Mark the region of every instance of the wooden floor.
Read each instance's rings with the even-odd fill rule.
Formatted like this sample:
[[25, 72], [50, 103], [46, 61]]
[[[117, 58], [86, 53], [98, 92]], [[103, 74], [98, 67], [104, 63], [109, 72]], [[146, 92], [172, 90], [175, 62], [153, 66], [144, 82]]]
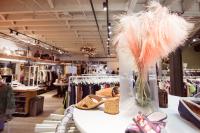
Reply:
[[40, 123], [47, 117], [52, 113], [56, 111], [58, 109], [62, 107], [62, 98], [56, 98], [52, 96], [56, 94], [56, 90], [55, 92], [54, 90], [41, 95], [45, 97], [44, 104], [44, 112], [40, 115], [36, 117], [15, 117], [10, 121], [7, 124], [3, 133], [34, 133], [34, 128], [35, 124]]

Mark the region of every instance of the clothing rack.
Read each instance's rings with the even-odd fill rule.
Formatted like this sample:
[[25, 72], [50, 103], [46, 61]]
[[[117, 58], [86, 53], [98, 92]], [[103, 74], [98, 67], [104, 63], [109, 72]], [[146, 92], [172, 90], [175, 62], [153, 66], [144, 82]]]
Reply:
[[[40, 83], [47, 82], [47, 81], [51, 81], [52, 80], [52, 74], [51, 74], [51, 70], [39, 70], [39, 80], [40, 80]], [[47, 79], [47, 77], [49, 78]], [[48, 74], [49, 74], [49, 75]], [[48, 76], [49, 76], [49, 77]]]
[[[200, 76], [183, 76], [183, 79], [200, 79]], [[168, 76], [162, 76], [157, 78], [159, 79], [157, 80], [170, 80], [170, 77]]]
[[100, 84], [98, 85], [103, 84], [118, 84], [120, 80], [119, 76], [115, 76], [101, 75], [91, 75], [89, 76], [71, 76], [69, 77], [68, 90], [66, 93], [65, 100], [67, 101], [67, 105], [65, 106], [69, 106], [70, 104], [74, 104], [75, 100], [76, 102], [76, 97], [78, 93], [78, 92], [77, 88], [73, 89], [71, 88], [71, 84], [74, 83], [76, 85], [81, 84], [85, 85]]
[[[200, 76], [183, 76], [183, 81], [184, 85], [183, 89], [187, 90], [185, 91], [184, 92], [185, 96], [190, 96], [195, 95], [195, 94], [200, 92]], [[165, 87], [167, 86], [169, 87], [168, 89], [170, 88], [170, 77], [168, 76], [166, 77], [162, 77], [158, 78], [159, 86], [163, 83], [166, 84]], [[190, 88], [192, 88], [191, 85], [195, 87], [196, 91], [194, 92], [189, 90], [195, 90]], [[168, 83], [169, 85], [167, 85]], [[169, 93], [169, 90], [168, 91]]]
[[81, 74], [81, 76], [117, 76], [119, 75], [113, 74]]
[[82, 83], [86, 83], [90, 84], [97, 83], [101, 84], [102, 83], [119, 83], [119, 76], [115, 76], [101, 75], [102, 76], [95, 75], [92, 75], [88, 76], [70, 76], [69, 79], [69, 92], [70, 90], [70, 84], [73, 83], [77, 84]]
[[183, 76], [183, 79], [199, 79], [200, 77], [200, 76]]

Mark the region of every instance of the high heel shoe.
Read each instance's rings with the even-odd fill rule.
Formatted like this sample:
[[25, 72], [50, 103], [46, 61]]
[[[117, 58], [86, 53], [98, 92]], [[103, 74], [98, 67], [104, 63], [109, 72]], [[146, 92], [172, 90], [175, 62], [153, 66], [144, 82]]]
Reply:
[[105, 88], [98, 91], [96, 91], [96, 95], [100, 97], [118, 97], [119, 95], [119, 87], [116, 86], [112, 88]]
[[87, 96], [75, 105], [76, 108], [84, 110], [88, 110], [96, 108], [102, 104], [104, 103], [104, 112], [110, 114], [118, 114], [119, 112], [119, 97], [110, 98], [106, 99], [104, 99], [98, 96], [94, 95], [90, 94], [92, 95], [89, 95]]
[[179, 103], [178, 109], [180, 116], [189, 121], [195, 125], [200, 129], [200, 106], [199, 102], [200, 102], [199, 100], [191, 100], [181, 99], [180, 98]]
[[166, 123], [163, 121], [167, 119], [167, 115], [165, 113], [159, 112], [154, 112], [147, 116], [146, 116], [140, 112], [139, 112], [135, 118], [133, 118], [134, 123], [130, 124], [126, 130], [125, 133], [149, 133], [147, 132], [156, 133], [161, 133], [161, 128], [164, 128], [166, 124]]

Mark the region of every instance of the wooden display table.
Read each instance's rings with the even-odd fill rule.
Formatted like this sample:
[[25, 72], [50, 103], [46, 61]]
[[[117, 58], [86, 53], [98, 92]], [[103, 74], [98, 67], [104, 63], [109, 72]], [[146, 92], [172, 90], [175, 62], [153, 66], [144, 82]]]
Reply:
[[26, 115], [29, 113], [29, 109], [30, 105], [29, 106], [30, 100], [30, 99], [36, 97], [37, 95], [37, 91], [41, 89], [37, 87], [23, 86], [19, 87], [21, 86], [14, 88], [13, 87], [13, 91], [15, 96], [15, 101], [16, 107], [15, 114], [19, 114]]

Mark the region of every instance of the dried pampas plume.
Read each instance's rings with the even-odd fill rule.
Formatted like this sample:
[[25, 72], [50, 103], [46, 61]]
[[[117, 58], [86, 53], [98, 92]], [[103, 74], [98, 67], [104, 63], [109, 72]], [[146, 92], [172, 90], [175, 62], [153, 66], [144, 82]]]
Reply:
[[117, 34], [114, 40], [115, 43], [120, 42], [120, 40], [127, 40], [128, 44], [127, 46], [131, 49], [132, 54], [139, 71], [144, 76], [146, 76], [147, 71], [150, 66], [154, 64], [158, 60], [163, 57], [165, 57], [174, 50], [181, 45], [183, 45], [194, 25], [185, 20], [181, 17], [175, 14], [170, 14], [168, 9], [165, 7], [163, 7], [158, 3], [154, 1], [149, 4], [146, 12], [141, 12], [130, 15], [122, 16], [119, 23], [117, 27]]

